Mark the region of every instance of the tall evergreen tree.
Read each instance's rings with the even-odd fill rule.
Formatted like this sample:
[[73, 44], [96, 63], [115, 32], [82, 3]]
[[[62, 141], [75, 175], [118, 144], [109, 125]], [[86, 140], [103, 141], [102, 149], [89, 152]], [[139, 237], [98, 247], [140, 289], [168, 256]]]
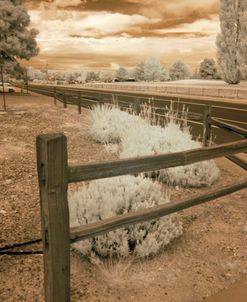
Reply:
[[240, 27], [239, 34], [239, 41], [238, 58], [240, 65], [240, 69], [242, 76], [243, 79], [247, 80], [247, 0], [241, 0], [239, 3], [239, 23]]
[[[246, 5], [246, 0], [221, 0], [220, 11], [220, 21], [221, 33], [217, 37], [216, 44], [218, 48], [218, 52], [217, 54], [218, 60], [218, 64], [221, 70], [222, 77], [227, 83], [232, 84], [238, 84], [242, 79], [240, 67], [242, 59], [242, 54], [240, 53], [244, 51], [240, 45], [242, 44], [241, 37], [243, 38], [243, 32], [241, 28], [242, 19], [241, 14], [242, 9], [244, 14], [244, 8]], [[244, 36], [244, 41], [246, 38]]]
[[30, 18], [28, 14], [22, 4], [22, 0], [0, 0], [0, 8], [1, 6], [0, 15], [0, 52], [1, 50], [0, 59], [3, 61], [9, 58], [14, 59], [26, 59], [28, 60], [32, 57], [38, 54], [38, 50], [37, 45], [35, 38], [39, 32], [34, 29], [28, 29], [30, 22]]
[[[3, 83], [3, 67], [5, 63], [10, 61], [14, 63], [18, 59], [25, 59], [29, 60], [33, 56], [37, 55], [39, 50], [35, 38], [39, 32], [34, 29], [29, 30], [28, 27], [30, 23], [30, 18], [28, 14], [22, 4], [22, 0], [0, 0], [0, 55], [1, 77]], [[5, 96], [4, 98], [4, 108], [6, 111]]]

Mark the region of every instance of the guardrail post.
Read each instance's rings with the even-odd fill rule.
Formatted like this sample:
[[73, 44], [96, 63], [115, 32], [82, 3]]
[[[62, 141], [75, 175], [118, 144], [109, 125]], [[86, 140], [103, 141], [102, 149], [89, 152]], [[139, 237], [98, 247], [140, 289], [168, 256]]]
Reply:
[[55, 106], [57, 104], [56, 93], [56, 87], [54, 87], [53, 89], [54, 101]]
[[211, 106], [205, 106], [205, 108], [203, 114], [203, 146], [208, 146], [211, 136], [212, 130], [211, 125], [208, 120], [211, 114]]
[[78, 113], [81, 114], [81, 100], [80, 102], [81, 96], [81, 92], [78, 92]]
[[69, 216], [67, 196], [67, 190], [68, 186], [67, 177], [68, 166], [67, 159], [67, 141], [65, 135], [61, 134], [51, 134], [49, 135], [41, 135], [37, 137], [36, 148], [37, 146], [37, 165], [39, 181], [40, 195], [41, 218], [42, 234], [44, 256], [44, 270], [45, 302], [70, 302], [70, 245]]

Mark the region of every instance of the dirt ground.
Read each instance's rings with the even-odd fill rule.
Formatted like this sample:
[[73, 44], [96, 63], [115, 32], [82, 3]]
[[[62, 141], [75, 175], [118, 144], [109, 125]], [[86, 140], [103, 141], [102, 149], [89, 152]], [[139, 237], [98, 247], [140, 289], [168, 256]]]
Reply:
[[[179, 213], [184, 225], [184, 235], [173, 242], [157, 256], [145, 260], [129, 259], [124, 259], [114, 264], [110, 261], [98, 266], [88, 261], [71, 252], [72, 288], [72, 301], [139, 301], [194, 302], [203, 300], [229, 286], [242, 278], [246, 278], [247, 270], [247, 190], [242, 190], [237, 193], [220, 198], [203, 205], [192, 208]], [[37, 181], [35, 141], [38, 134], [56, 132], [64, 132], [68, 139], [69, 162], [73, 164], [86, 162], [111, 160], [111, 157], [102, 146], [90, 140], [87, 133], [90, 124], [87, 119], [88, 111], [83, 109], [81, 115], [77, 114], [76, 109], [72, 107], [64, 109], [60, 106], [54, 106], [52, 98], [33, 94], [26, 96], [7, 96], [8, 113], [0, 112], [0, 247], [17, 242], [25, 241], [40, 237], [40, 219], [38, 185]], [[0, 255], [0, 301], [26, 301], [30, 302], [43, 301], [43, 264], [42, 255], [34, 255], [16, 256]], [[216, 188], [229, 184], [247, 177], [247, 173], [223, 158], [216, 161], [221, 169], [221, 178], [212, 186]], [[209, 188], [193, 189], [174, 189], [171, 193], [172, 200], [198, 193], [205, 193]], [[21, 250], [40, 250], [41, 246], [37, 244]]]

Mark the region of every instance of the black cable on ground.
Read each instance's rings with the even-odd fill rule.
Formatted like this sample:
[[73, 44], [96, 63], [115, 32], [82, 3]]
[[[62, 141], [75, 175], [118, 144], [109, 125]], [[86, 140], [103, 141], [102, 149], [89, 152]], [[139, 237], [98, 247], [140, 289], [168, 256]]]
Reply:
[[36, 239], [24, 242], [16, 243], [11, 245], [7, 245], [3, 247], [0, 248], [0, 252], [3, 251], [11, 249], [22, 246], [30, 245], [32, 244], [41, 242], [43, 240], [40, 238], [38, 239]]
[[3, 255], [30, 255], [39, 254], [43, 254], [43, 251], [19, 251], [15, 252], [11, 251], [0, 251], [0, 256]]

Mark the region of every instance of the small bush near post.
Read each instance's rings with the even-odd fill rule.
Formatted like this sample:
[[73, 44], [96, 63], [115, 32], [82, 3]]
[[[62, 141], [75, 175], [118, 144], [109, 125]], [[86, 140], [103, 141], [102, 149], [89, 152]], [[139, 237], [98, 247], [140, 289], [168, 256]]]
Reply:
[[[88, 186], [75, 193], [70, 199], [70, 217], [71, 227], [87, 224], [108, 218], [161, 204], [168, 203], [170, 199], [162, 197], [161, 185], [156, 182], [141, 177], [127, 176], [92, 181]], [[112, 231], [104, 235], [99, 236], [73, 244], [73, 248], [84, 255], [96, 254], [101, 257], [116, 256], [126, 257], [130, 253], [142, 258], [155, 254], [161, 250], [175, 238], [182, 234], [182, 225], [177, 219], [175, 213], [162, 218], [130, 226]]]

